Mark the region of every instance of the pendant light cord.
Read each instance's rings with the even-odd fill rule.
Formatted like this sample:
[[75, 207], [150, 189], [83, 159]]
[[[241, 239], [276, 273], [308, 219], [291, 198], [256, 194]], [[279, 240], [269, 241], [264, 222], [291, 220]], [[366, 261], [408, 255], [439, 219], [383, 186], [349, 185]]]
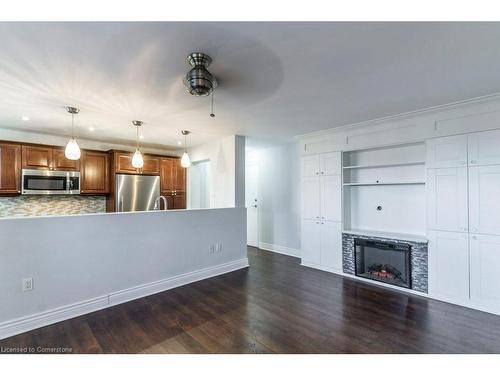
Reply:
[[136, 150], [139, 150], [139, 126], [136, 125]]
[[74, 113], [72, 113], [72, 139], [74, 139]]

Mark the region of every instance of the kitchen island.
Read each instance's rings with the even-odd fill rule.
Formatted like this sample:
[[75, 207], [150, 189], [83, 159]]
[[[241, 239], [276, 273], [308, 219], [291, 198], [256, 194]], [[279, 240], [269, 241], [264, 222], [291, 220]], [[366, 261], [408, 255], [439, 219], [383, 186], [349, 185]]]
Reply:
[[[221, 208], [215, 209], [159, 211], [22, 218], [0, 219], [0, 293], [2, 300], [0, 307], [0, 339], [39, 327], [210, 277], [243, 268], [248, 266], [246, 247], [246, 208]], [[23, 291], [24, 280], [32, 278], [32, 290]]]

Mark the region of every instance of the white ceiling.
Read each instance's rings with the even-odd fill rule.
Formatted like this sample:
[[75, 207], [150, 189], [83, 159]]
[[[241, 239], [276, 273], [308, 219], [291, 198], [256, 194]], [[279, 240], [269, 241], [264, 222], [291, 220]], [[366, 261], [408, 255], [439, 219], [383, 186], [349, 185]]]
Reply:
[[[134, 143], [135, 131], [129, 122], [138, 118], [146, 123], [142, 130], [145, 143], [152, 147], [176, 146], [182, 129], [191, 129], [190, 144], [202, 143], [222, 135], [239, 134], [261, 139], [288, 139], [296, 135], [484, 95], [500, 91], [500, 23], [147, 23], [0, 23], [0, 127], [63, 135], [69, 134], [70, 118], [63, 107], [71, 104], [82, 109], [77, 119], [78, 137], [127, 144]], [[181, 78], [188, 70], [185, 56], [194, 50], [207, 53], [215, 59], [209, 70], [217, 76], [220, 83], [215, 95], [216, 119], [209, 118], [210, 104], [209, 98], [195, 98], [185, 93]], [[29, 116], [29, 121], [22, 121], [20, 116]]]

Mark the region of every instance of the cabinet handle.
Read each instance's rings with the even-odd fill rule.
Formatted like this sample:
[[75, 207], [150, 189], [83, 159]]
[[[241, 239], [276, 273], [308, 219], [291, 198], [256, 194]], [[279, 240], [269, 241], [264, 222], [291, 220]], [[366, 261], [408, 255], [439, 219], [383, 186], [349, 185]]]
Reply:
[[475, 160], [471, 160], [470, 162], [471, 164], [475, 164], [478, 162]]
[[321, 222], [321, 224], [324, 224], [324, 222]]
[[324, 174], [324, 172], [319, 172], [322, 174]]
[[317, 215], [316, 219], [320, 219], [319, 215], [318, 217]]

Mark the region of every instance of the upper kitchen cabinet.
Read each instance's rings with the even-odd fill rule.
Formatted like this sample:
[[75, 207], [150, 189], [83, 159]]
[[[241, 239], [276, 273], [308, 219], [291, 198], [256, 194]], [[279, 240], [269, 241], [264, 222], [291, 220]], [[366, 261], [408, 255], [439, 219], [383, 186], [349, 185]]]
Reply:
[[110, 192], [109, 163], [109, 155], [107, 152], [89, 151], [83, 151], [81, 159], [81, 194], [107, 194]]
[[161, 158], [160, 163], [160, 184], [162, 192], [169, 192], [173, 190], [173, 185], [174, 185], [173, 181], [174, 159], [170, 158]]
[[469, 165], [473, 166], [476, 165], [491, 165], [500, 164], [500, 131], [498, 130], [493, 131], [479, 132], [468, 136], [468, 143]]
[[143, 155], [144, 162], [144, 166], [140, 169], [133, 167], [132, 162], [133, 153], [128, 152], [114, 151], [114, 169], [115, 173], [140, 174], [152, 174], [152, 175], [160, 173], [160, 158], [152, 156], [147, 155]]
[[20, 193], [20, 180], [21, 158], [21, 145], [9, 143], [0, 143], [0, 194], [16, 194]]
[[34, 146], [28, 146], [22, 145], [22, 167], [28, 169], [52, 169], [52, 147]]
[[53, 148], [52, 153], [52, 169], [56, 170], [75, 171], [80, 171], [80, 160], [70, 160], [65, 157], [65, 153], [64, 149]]
[[319, 155], [310, 155], [312, 156], [308, 156], [302, 157], [302, 176], [303, 178], [312, 177], [319, 175], [320, 168], [320, 164]]
[[445, 168], [463, 166], [467, 165], [468, 148], [467, 135], [458, 135], [460, 136], [455, 136], [432, 139], [426, 142], [427, 158], [426, 162], [427, 168]]
[[469, 216], [470, 232], [475, 233], [500, 235], [500, 223], [499, 219], [500, 205], [500, 165], [488, 165], [486, 166], [477, 166], [469, 168]]
[[174, 191], [179, 192], [185, 192], [186, 190], [186, 168], [181, 167], [180, 159], [173, 159], [173, 180]]
[[80, 167], [80, 162], [77, 160], [70, 160], [65, 157], [63, 148], [55, 148], [48, 146], [42, 146], [22, 145], [22, 168], [29, 169], [63, 170], [66, 171], [79, 171]]

